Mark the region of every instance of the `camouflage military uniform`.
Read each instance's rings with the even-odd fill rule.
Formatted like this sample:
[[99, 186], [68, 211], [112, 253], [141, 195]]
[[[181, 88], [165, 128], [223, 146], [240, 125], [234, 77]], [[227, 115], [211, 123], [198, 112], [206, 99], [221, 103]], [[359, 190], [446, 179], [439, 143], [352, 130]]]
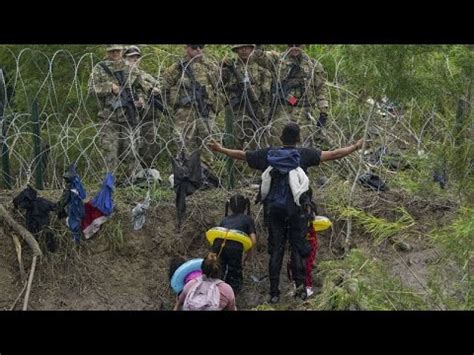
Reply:
[[[166, 99], [166, 104], [175, 111], [173, 113], [174, 123], [174, 141], [179, 151], [184, 150], [189, 155], [198, 148], [201, 152], [201, 159], [210, 167], [213, 160], [213, 155], [207, 147], [204, 141], [211, 133], [215, 117], [220, 109], [220, 101], [222, 101], [217, 91], [218, 82], [217, 77], [217, 68], [203, 57], [201, 62], [194, 60], [187, 62], [186, 58], [182, 58], [179, 62], [174, 64], [165, 71], [162, 78], [163, 85], [163, 89]], [[197, 82], [205, 88], [207, 96], [203, 101], [209, 110], [209, 118], [202, 117], [202, 113], [198, 112], [197, 105], [193, 102], [192, 81], [189, 76], [183, 72], [182, 67], [190, 69]]]
[[[125, 165], [125, 174], [129, 178], [138, 164], [138, 151], [140, 143], [140, 135], [137, 129], [128, 122], [125, 110], [119, 107], [114, 109], [114, 104], [119, 97], [112, 92], [112, 84], [119, 86], [118, 80], [110, 75], [99, 63], [94, 68], [89, 81], [89, 92], [98, 98], [100, 106], [99, 117], [102, 120], [99, 135], [99, 145], [104, 156], [107, 171], [115, 171], [121, 164]], [[102, 62], [109, 68], [112, 73], [119, 71], [123, 71], [124, 78], [126, 78], [125, 85], [133, 91], [135, 100], [143, 98], [143, 85], [141, 76], [137, 69], [128, 66], [122, 61], [114, 61], [106, 60]]]
[[[280, 54], [273, 51], [269, 51], [255, 50], [255, 61], [260, 65], [272, 71], [273, 76], [272, 93], [272, 101], [270, 113], [272, 124], [272, 144], [279, 145], [280, 143], [279, 137], [285, 124], [291, 121], [299, 124], [301, 128], [302, 142], [305, 145], [310, 144], [312, 135], [314, 134], [316, 126], [316, 116], [313, 112], [315, 105], [319, 109], [320, 113], [328, 113], [327, 89], [325, 84], [327, 80], [327, 75], [320, 63], [303, 53], [299, 56], [295, 58], [288, 55], [287, 52]], [[274, 84], [282, 84], [288, 88], [285, 99], [280, 86]], [[288, 98], [295, 103], [296, 102], [290, 98], [293, 97], [298, 101], [294, 106], [288, 102]]]
[[227, 104], [231, 106], [234, 117], [234, 135], [236, 138], [235, 147], [241, 149], [254, 149], [266, 146], [265, 141], [265, 129], [268, 113], [268, 107], [270, 103], [271, 75], [270, 71], [256, 64], [251, 56], [246, 64], [239, 58], [235, 59], [230, 65], [225, 65], [222, 72], [222, 77]]
[[165, 137], [169, 136], [171, 131], [168, 117], [165, 117], [163, 113], [150, 102], [154, 95], [153, 90], [155, 88], [160, 88], [160, 84], [158, 80], [150, 74], [141, 69], [138, 69], [143, 80], [144, 90], [146, 94], [146, 102], [147, 104], [143, 112], [143, 119], [141, 125], [141, 133], [143, 141], [140, 150], [140, 155], [147, 167], [152, 167], [156, 164], [156, 160], [161, 149], [166, 144]]

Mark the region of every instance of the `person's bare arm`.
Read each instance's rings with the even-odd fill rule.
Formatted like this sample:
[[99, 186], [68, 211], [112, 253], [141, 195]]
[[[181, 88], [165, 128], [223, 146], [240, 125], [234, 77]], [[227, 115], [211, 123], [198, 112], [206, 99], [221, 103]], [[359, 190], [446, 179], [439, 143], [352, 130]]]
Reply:
[[219, 152], [231, 158], [239, 160], [246, 160], [246, 156], [244, 151], [240, 150], [236, 150], [230, 149], [224, 147], [219, 143], [215, 141], [211, 141], [208, 146], [212, 150], [216, 152]]
[[173, 309], [175, 311], [179, 310], [180, 303], [179, 296], [177, 296], [176, 299], [175, 305]]
[[[187, 289], [186, 292], [184, 288], [183, 289], [179, 295], [177, 295], [176, 299], [176, 303], [174, 309], [175, 311], [182, 310], [187, 293]], [[185, 286], [186, 288], [186, 285]]]
[[251, 233], [250, 236], [252, 243], [252, 249], [256, 247], [257, 242], [256, 235], [255, 233]]
[[340, 159], [358, 150], [362, 147], [363, 143], [363, 139], [358, 140], [355, 144], [342, 148], [330, 151], [322, 151], [321, 154], [321, 160], [322, 162], [327, 161]]

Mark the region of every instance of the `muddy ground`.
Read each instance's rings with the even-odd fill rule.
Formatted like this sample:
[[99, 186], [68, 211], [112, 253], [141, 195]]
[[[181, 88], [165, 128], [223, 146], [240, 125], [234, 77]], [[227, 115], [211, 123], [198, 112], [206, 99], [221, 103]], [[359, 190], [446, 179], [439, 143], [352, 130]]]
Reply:
[[[204, 237], [204, 232], [218, 223], [224, 214], [224, 202], [231, 195], [221, 190], [199, 191], [189, 198], [187, 219], [182, 232], [177, 232], [174, 199], [172, 194], [158, 202], [154, 202], [147, 213], [145, 227], [139, 231], [132, 230], [131, 211], [138, 199], [121, 200], [113, 216], [96, 235], [76, 246], [63, 222], [53, 216], [51, 224], [57, 235], [59, 247], [56, 253], [47, 252], [44, 243], [40, 244], [45, 253], [38, 263], [28, 308], [32, 310], [171, 310], [176, 297], [168, 285], [168, 264], [171, 257], [179, 255], [186, 258], [203, 257], [210, 249]], [[371, 255], [382, 260], [388, 266], [390, 273], [415, 291], [425, 292], [428, 266], [439, 258], [439, 252], [422, 236], [436, 223], [443, 224], [450, 219], [456, 209], [455, 204], [442, 202], [404, 200], [404, 196], [396, 191], [389, 191], [371, 209], [385, 208], [386, 216], [390, 215], [392, 206], [399, 204], [404, 205], [417, 222], [419, 234], [407, 240], [412, 250], [405, 251], [396, 249], [388, 240], [377, 246], [361, 232], [354, 228], [353, 247], [362, 248]], [[253, 282], [249, 275], [260, 277], [267, 274], [266, 234], [263, 229], [261, 205], [252, 205], [252, 212], [257, 224], [258, 240], [257, 252], [244, 269], [244, 287], [237, 299], [238, 310], [251, 309], [266, 302], [269, 285], [268, 278], [259, 283]], [[9, 310], [23, 287], [14, 245], [11, 237], [12, 229], [0, 227], [0, 309]], [[345, 223], [340, 221], [335, 223], [332, 231], [322, 233], [319, 238], [320, 248], [317, 261], [340, 258], [343, 254], [342, 243], [344, 237]], [[282, 303], [287, 304], [289, 309], [304, 309], [304, 303], [294, 301], [289, 293], [292, 289], [286, 276], [286, 259], [281, 274]], [[11, 199], [17, 192], [2, 191], [0, 200], [9, 210], [18, 222], [24, 224], [23, 216], [12, 210]], [[31, 260], [31, 251], [23, 241], [22, 246], [23, 262], [28, 273]], [[62, 191], [41, 191], [40, 196], [56, 200], [60, 197]], [[321, 283], [315, 267], [314, 273], [316, 292], [320, 291]], [[256, 196], [256, 190], [245, 190], [248, 196]], [[367, 191], [360, 187], [359, 196], [367, 196]], [[14, 309], [21, 309], [22, 297]], [[323, 208], [319, 214], [326, 214]]]

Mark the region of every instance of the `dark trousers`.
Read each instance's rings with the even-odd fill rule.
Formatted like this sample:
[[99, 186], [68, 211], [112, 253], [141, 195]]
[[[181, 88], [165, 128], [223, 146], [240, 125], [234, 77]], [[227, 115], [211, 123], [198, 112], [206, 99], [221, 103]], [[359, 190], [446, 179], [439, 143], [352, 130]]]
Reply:
[[222, 240], [217, 239], [213, 246], [213, 252], [219, 255], [222, 273], [222, 280], [228, 283], [232, 287], [234, 294], [238, 294], [241, 290], [243, 281], [242, 262], [243, 248], [239, 243], [232, 241], [227, 240], [225, 244], [221, 251]]
[[287, 239], [291, 247], [292, 271], [293, 276], [297, 287], [304, 284], [305, 276], [305, 266], [304, 261], [311, 251], [310, 246], [305, 237], [307, 228], [308, 215], [300, 208], [292, 214], [288, 214], [286, 210], [284, 210], [268, 207], [267, 212], [268, 231], [269, 233], [268, 245], [270, 257], [269, 264], [270, 292], [271, 296], [279, 296], [280, 292], [279, 288], [280, 276], [285, 250]]

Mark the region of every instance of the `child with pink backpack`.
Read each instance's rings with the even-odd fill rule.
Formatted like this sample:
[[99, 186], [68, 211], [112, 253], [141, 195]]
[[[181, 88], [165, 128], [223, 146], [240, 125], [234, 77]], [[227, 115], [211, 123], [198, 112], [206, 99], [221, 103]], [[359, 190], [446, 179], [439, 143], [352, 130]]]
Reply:
[[230, 285], [219, 279], [220, 271], [220, 263], [216, 253], [209, 253], [203, 261], [201, 266], [203, 274], [197, 278], [193, 279], [186, 283], [178, 299], [175, 310], [199, 310], [203, 311], [224, 310], [228, 310], [233, 311], [237, 310], [235, 302], [235, 295]]

